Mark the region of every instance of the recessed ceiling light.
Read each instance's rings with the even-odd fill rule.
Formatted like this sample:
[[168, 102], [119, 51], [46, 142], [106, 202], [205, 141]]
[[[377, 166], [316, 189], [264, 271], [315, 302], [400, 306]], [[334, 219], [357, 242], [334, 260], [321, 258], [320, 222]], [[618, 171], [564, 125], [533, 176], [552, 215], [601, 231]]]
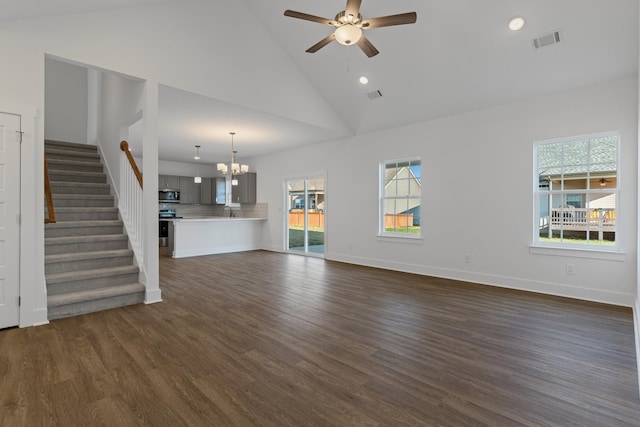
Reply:
[[366, 85], [368, 82], [369, 81], [367, 77], [366, 76], [362, 76], [359, 78], [359, 82], [364, 85]]
[[517, 31], [523, 28], [525, 24], [525, 22], [524, 18], [520, 17], [515, 17], [510, 20], [508, 24], [508, 28], [513, 31]]

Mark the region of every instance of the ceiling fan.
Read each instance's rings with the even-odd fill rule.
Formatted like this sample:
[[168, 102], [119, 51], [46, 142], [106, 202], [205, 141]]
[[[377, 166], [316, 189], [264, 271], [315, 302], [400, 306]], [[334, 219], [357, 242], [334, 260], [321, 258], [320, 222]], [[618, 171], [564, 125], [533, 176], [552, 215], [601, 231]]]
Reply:
[[344, 45], [348, 45], [357, 44], [360, 48], [368, 57], [372, 57], [380, 53], [367, 38], [362, 34], [362, 30], [390, 26], [415, 23], [417, 19], [417, 14], [412, 12], [368, 19], [363, 19], [359, 11], [362, 0], [347, 0], [345, 10], [339, 12], [333, 20], [291, 10], [287, 10], [283, 13], [286, 16], [320, 23], [335, 27], [335, 31], [324, 39], [307, 49], [306, 52], [313, 53], [335, 40]]

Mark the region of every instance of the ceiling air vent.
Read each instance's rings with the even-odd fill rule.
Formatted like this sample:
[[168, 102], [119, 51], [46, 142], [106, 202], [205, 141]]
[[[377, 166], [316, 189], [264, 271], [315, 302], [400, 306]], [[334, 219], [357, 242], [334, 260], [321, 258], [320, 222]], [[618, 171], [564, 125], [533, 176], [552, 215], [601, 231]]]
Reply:
[[560, 30], [553, 31], [554, 32], [537, 37], [538, 38], [533, 39], [533, 45], [535, 49], [539, 49], [548, 46], [559, 43], [561, 41], [560, 34]]
[[382, 97], [382, 94], [380, 90], [377, 90], [370, 92], [367, 94], [370, 99], [376, 99]]

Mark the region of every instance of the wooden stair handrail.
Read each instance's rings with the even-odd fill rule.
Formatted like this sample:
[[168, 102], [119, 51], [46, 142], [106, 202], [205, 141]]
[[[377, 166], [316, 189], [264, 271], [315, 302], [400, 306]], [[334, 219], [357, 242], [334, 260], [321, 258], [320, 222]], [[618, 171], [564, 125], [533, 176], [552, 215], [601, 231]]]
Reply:
[[125, 141], [121, 141], [120, 145], [120, 149], [125, 153], [130, 164], [139, 183], [141, 190], [143, 187], [143, 179], [141, 174], [136, 164], [135, 160], [131, 154], [129, 150], [129, 147], [127, 142]]
[[46, 157], [46, 153], [44, 156], [44, 178], [45, 194], [47, 206], [47, 216], [44, 220], [45, 224], [48, 223], [56, 223], [56, 221], [52, 195], [50, 180]]

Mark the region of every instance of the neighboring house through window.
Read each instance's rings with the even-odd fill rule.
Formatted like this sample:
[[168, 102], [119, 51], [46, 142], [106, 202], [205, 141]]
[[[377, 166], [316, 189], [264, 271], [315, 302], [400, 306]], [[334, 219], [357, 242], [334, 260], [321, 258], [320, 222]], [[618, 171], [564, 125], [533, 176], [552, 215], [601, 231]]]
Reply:
[[383, 162], [380, 166], [380, 213], [379, 217], [380, 227], [380, 235], [385, 235], [403, 237], [420, 237], [421, 233], [420, 225], [421, 217], [421, 162], [419, 158], [404, 160]]
[[619, 132], [611, 132], [602, 134], [591, 135], [537, 142], [535, 146], [534, 199], [536, 214], [534, 225], [534, 244], [570, 247], [596, 247], [600, 249], [615, 248], [618, 210]]

